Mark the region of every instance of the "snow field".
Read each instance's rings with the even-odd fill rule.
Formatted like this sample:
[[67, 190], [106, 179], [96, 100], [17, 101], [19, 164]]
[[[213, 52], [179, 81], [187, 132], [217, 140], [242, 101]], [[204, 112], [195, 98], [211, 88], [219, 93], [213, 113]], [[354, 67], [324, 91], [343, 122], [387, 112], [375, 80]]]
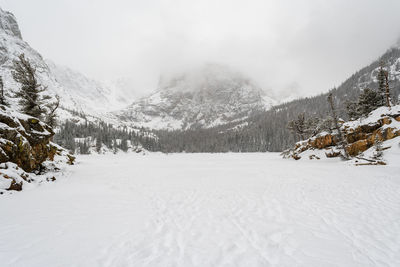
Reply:
[[80, 156], [78, 165], [69, 167], [68, 173], [55, 182], [10, 195], [0, 196], [0, 266], [364, 266], [400, 266], [400, 165], [354, 167], [334, 160], [300, 162], [282, 159], [275, 153], [255, 153], [251, 154], [150, 154], [145, 156], [130, 154]]

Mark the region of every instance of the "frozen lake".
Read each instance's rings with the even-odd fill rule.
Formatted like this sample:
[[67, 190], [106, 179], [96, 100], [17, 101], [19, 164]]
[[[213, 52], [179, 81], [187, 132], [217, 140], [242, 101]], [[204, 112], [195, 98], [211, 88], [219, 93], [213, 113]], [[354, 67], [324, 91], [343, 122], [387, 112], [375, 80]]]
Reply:
[[161, 266], [308, 266], [400, 266], [400, 165], [355, 167], [336, 160], [323, 162], [283, 160], [276, 153], [252, 154], [152, 154], [144, 156], [132, 154], [81, 156], [77, 165], [68, 167], [67, 173], [55, 182], [10, 195], [0, 196], [0, 266]]

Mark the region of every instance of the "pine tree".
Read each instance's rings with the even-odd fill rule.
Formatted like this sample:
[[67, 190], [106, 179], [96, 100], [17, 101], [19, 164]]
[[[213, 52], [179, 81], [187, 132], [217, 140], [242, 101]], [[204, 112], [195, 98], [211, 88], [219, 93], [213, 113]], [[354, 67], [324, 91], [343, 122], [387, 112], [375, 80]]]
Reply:
[[96, 138], [96, 150], [99, 154], [101, 152], [102, 142], [101, 133], [98, 133], [97, 137]]
[[121, 142], [121, 147], [120, 145], [122, 151], [127, 152], [128, 150], [128, 143], [126, 138], [123, 138]]
[[358, 101], [347, 101], [346, 104], [346, 108], [347, 114], [350, 119], [358, 119], [360, 116], [360, 112], [359, 108]]
[[381, 96], [375, 91], [368, 88], [367, 87], [359, 97], [358, 102], [358, 109], [359, 115], [364, 116], [368, 115], [369, 113], [379, 107], [381, 102]]
[[389, 72], [385, 70], [385, 66], [384, 61], [380, 61], [380, 65], [377, 80], [378, 78], [378, 90], [380, 94], [380, 99], [379, 106], [383, 106], [385, 105], [390, 108], [390, 98], [389, 79]]
[[36, 75], [36, 68], [32, 66], [28, 59], [26, 59], [24, 54], [21, 54], [18, 60], [14, 60], [13, 65], [12, 75], [15, 81], [21, 85], [20, 89], [15, 93], [16, 97], [20, 98], [19, 102], [22, 107], [22, 112], [37, 118], [42, 118], [42, 116], [45, 112], [43, 105], [44, 103], [44, 99], [40, 94], [46, 90], [40, 83], [39, 85]]
[[117, 141], [116, 139], [113, 139], [113, 153], [116, 154], [117, 154], [118, 150], [118, 146]]

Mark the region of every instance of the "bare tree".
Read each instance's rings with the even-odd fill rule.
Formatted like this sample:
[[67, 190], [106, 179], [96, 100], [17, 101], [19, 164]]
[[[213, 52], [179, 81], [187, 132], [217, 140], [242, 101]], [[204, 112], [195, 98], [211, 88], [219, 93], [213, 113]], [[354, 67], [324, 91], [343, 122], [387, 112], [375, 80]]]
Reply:
[[339, 142], [339, 147], [340, 145], [343, 151], [342, 157], [345, 159], [349, 159], [349, 156], [346, 150], [345, 144], [345, 140], [344, 139], [339, 125], [338, 120], [336, 109], [334, 104], [333, 97], [332, 93], [329, 93], [328, 98], [327, 97], [331, 110], [332, 116], [334, 123], [335, 128], [338, 134]]
[[[54, 127], [57, 126], [57, 115], [56, 111], [58, 108], [60, 104], [60, 98], [57, 94], [56, 97], [56, 101], [51, 103], [45, 104], [49, 111], [46, 115], [46, 119], [45, 121], [50, 127]], [[51, 98], [49, 97], [45, 97], [45, 99]]]

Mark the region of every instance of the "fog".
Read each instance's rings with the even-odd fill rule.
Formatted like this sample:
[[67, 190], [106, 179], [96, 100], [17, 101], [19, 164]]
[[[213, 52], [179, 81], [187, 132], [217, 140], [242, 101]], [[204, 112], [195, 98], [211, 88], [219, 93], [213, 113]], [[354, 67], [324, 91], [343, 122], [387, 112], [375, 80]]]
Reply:
[[301, 95], [311, 95], [326, 91], [342, 82], [353, 73], [377, 58], [399, 39], [400, 33], [400, 1], [396, 0], [325, 0], [204, 0], [200, 1], [184, 0], [145, 0], [141, 1], [123, 0], [102, 1], [96, 0], [0, 0], [1, 8], [13, 12], [17, 18], [24, 39], [44, 56], [59, 64], [68, 66], [96, 79], [102, 80], [127, 79], [133, 90], [142, 95], [155, 90], [160, 74], [166, 71], [180, 70], [207, 62], [226, 64], [246, 74], [262, 87], [279, 95], [294, 91]]

